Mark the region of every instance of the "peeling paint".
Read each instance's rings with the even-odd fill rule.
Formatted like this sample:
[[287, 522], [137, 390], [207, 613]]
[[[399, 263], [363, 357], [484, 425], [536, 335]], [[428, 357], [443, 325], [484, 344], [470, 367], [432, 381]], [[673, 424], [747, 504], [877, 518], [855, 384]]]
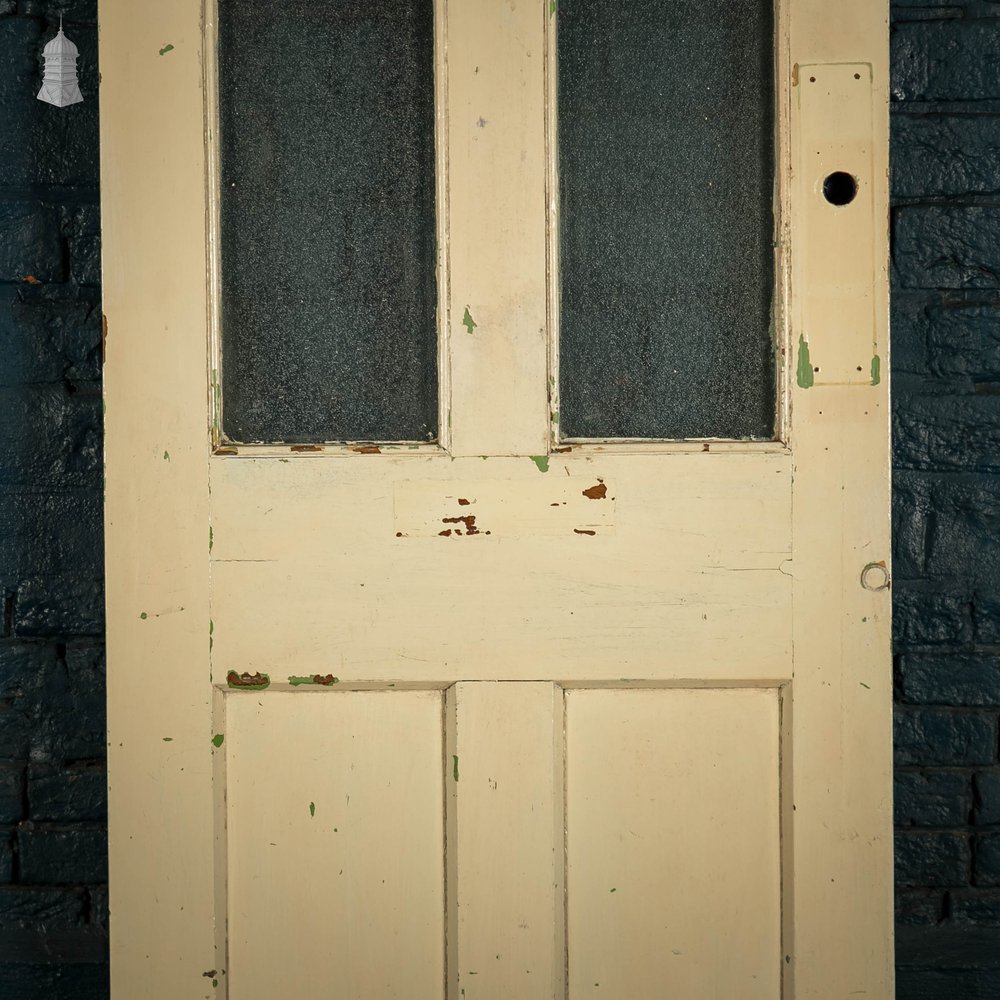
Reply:
[[870, 372], [871, 380], [870, 384], [873, 386], [879, 385], [880, 381], [880, 356], [876, 354], [872, 356]]
[[288, 683], [293, 686], [312, 685], [330, 686], [339, 683], [339, 678], [331, 674], [324, 675], [314, 674], [313, 675], [293, 676], [288, 676]]
[[322, 446], [309, 444], [301, 444], [299, 445], [294, 445], [290, 446], [290, 451], [294, 453], [322, 452], [324, 450]]
[[530, 456], [531, 461], [535, 464], [539, 471], [544, 473], [549, 470], [549, 457], [546, 455], [540, 455], [538, 456]]
[[244, 690], [263, 690], [270, 686], [270, 680], [269, 675], [258, 672], [251, 674], [248, 672], [239, 673], [234, 670], [227, 673], [227, 683], [229, 687]]
[[224, 734], [215, 734], [212, 739], [212, 744], [217, 748], [221, 747], [223, 743], [225, 738]]
[[[476, 524], [476, 515], [466, 515], [451, 517], [445, 517], [441, 519], [443, 524], [465, 524], [465, 536], [472, 536], [482, 534], [490, 535], [490, 531], [482, 532]], [[462, 536], [462, 531], [456, 528], [454, 533], [458, 536]], [[451, 530], [448, 528], [447, 534], [451, 535]], [[444, 535], [445, 531], [438, 534]]]
[[469, 334], [472, 334], [474, 330], [478, 325], [474, 320], [471, 314], [469, 306], [466, 305], [462, 321], [462, 324], [466, 327]]
[[592, 487], [582, 491], [582, 495], [592, 500], [602, 500], [606, 499], [607, 493], [607, 488], [602, 479], [598, 479], [598, 483]]
[[381, 454], [381, 450], [378, 446], [372, 445], [366, 445], [362, 446], [354, 447], [350, 450], [359, 454]]
[[804, 389], [812, 387], [814, 383], [814, 374], [809, 352], [809, 348], [808, 344], [805, 340], [804, 335], [800, 333], [798, 350], [797, 371], [796, 376], [799, 387]]
[[159, 49], [159, 55], [162, 56], [175, 49], [173, 44], [168, 43]]

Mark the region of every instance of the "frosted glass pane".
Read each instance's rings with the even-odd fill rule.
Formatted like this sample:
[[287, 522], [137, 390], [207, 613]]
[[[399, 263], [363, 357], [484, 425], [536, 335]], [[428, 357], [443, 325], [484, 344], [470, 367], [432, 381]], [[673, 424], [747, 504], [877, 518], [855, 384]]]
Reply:
[[560, 431], [566, 438], [770, 438], [774, 433], [775, 385], [771, 316], [774, 287], [773, 249], [774, 125], [773, 15], [769, 3], [754, 0], [574, 0], [558, 4], [558, 135], [560, 186]]
[[431, 0], [219, 1], [222, 270], [223, 402], [225, 435], [234, 441], [432, 440], [437, 434], [433, 12]]

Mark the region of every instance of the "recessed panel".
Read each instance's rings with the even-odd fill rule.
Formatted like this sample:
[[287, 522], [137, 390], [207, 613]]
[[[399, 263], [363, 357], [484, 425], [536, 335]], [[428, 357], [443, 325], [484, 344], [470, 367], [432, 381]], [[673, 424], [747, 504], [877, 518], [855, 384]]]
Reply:
[[273, 1000], [278, 997], [337, 997], [345, 1000], [441, 998], [444, 979], [444, 876], [442, 692], [337, 692], [237, 692], [227, 696], [227, 814], [229, 903], [229, 1000]]
[[633, 1000], [779, 999], [781, 971], [779, 835], [778, 695], [776, 689], [638, 690], [571, 690], [566, 692], [568, 967], [571, 998], [609, 997]]
[[235, 442], [300, 442], [366, 440], [432, 441], [437, 436], [433, 6], [431, 0], [338, 0], [328, 3], [219, 0], [219, 76], [221, 173], [222, 355], [223, 431]]
[[651, 438], [771, 438], [774, 432], [775, 374], [771, 328], [774, 291], [774, 52], [772, 0], [577, 0], [559, 5], [557, 13], [560, 325], [560, 433], [566, 439]]

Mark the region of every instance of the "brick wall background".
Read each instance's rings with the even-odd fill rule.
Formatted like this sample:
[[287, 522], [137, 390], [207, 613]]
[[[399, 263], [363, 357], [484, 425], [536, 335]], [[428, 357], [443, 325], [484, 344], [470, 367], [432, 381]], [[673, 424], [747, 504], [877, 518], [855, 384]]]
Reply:
[[[901, 0], [893, 9], [893, 322], [895, 487], [896, 773], [899, 1000], [973, 1000], [1000, 996], [1000, 469], [1000, 1]], [[15, 1000], [96, 1000], [107, 996], [100, 427], [100, 314], [96, 0], [0, 0], [0, 586], [4, 598], [0, 636], [0, 995]], [[57, 110], [33, 99], [40, 83], [40, 51], [63, 12], [67, 34], [78, 44], [84, 104]]]
[[892, 9], [893, 370], [895, 675], [897, 950], [900, 998], [950, 999], [1000, 997], [1000, 762], [998, 758], [998, 711], [1000, 707], [1000, 117], [1000, 2], [902, 0]]
[[[0, 996], [12, 1000], [96, 1000], [107, 995], [106, 932], [107, 897], [101, 496], [100, 301], [96, 0], [71, 0], [58, 6], [38, 0], [0, 0], [0, 588], [4, 598], [0, 633]], [[83, 105], [56, 110], [34, 99], [40, 84], [40, 48], [53, 34], [62, 11], [67, 35], [79, 46]]]

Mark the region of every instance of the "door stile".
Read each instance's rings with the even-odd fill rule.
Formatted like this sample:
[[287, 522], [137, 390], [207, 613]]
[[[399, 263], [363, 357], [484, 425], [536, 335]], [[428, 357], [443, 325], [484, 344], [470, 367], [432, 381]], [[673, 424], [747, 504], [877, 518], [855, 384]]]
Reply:
[[206, 335], [206, 221], [200, 0], [176, 0], [138, 17], [120, 0], [102, 2], [100, 31], [104, 306], [107, 332], [105, 374], [106, 545], [107, 571], [110, 878], [112, 995], [118, 1000], [211, 995], [209, 971], [222, 965], [216, 952], [212, 711], [209, 669]]
[[[789, 945], [796, 1000], [860, 994], [892, 996], [891, 602], [889, 592], [889, 465], [888, 388], [884, 361], [888, 347], [887, 262], [888, 37], [886, 5], [851, 0], [832, 23], [819, 0], [802, 0], [792, 6], [790, 87], [793, 117], [792, 161], [793, 337], [798, 354], [793, 404], [793, 595], [794, 693], [791, 855], [794, 939]], [[838, 208], [823, 197], [823, 179], [834, 169], [853, 174], [859, 183], [855, 202]]]

